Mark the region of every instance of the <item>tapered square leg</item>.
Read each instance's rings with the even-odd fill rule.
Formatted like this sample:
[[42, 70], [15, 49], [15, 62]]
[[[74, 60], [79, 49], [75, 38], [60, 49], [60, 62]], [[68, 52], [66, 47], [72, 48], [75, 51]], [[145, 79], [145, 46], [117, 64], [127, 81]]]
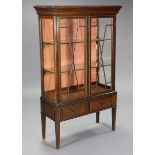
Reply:
[[56, 149], [59, 149], [60, 147], [60, 122], [55, 122], [55, 128], [56, 142]]
[[100, 112], [96, 112], [96, 123], [99, 123], [99, 120]]
[[42, 131], [42, 139], [44, 140], [45, 139], [46, 125], [46, 116], [45, 115], [41, 113], [41, 117]]
[[112, 108], [112, 131], [115, 131], [116, 121], [116, 107]]

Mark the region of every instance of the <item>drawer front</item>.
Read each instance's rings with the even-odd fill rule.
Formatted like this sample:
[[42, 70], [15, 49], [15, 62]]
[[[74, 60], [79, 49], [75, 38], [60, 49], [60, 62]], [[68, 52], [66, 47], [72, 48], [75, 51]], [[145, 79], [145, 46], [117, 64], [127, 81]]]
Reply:
[[68, 105], [62, 108], [61, 113], [61, 120], [67, 120], [75, 117], [79, 117], [80, 116], [88, 113], [88, 102], [81, 102], [83, 103], [79, 103]]
[[42, 103], [41, 110], [41, 112], [48, 116], [49, 117], [53, 119], [54, 119], [54, 108], [47, 104]]
[[92, 112], [101, 110], [108, 107], [112, 106], [116, 104], [116, 95], [114, 95], [112, 96], [99, 97], [93, 98], [90, 102], [90, 111]]

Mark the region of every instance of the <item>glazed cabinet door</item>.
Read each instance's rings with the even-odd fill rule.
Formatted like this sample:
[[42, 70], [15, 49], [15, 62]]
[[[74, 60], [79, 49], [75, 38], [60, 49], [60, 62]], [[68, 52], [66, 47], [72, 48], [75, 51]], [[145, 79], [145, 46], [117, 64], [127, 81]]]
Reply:
[[112, 80], [112, 76], [113, 72], [112, 69], [112, 65], [114, 65], [112, 57], [113, 47], [113, 18], [111, 17], [91, 17], [90, 20], [90, 43], [91, 63], [90, 70], [91, 78], [90, 89], [91, 94], [112, 90], [112, 86], [114, 81]]
[[59, 17], [59, 43], [60, 63], [60, 82], [61, 84], [60, 97], [62, 101], [79, 97], [82, 97], [86, 95], [86, 85], [85, 87], [86, 79], [86, 69], [85, 65], [86, 55], [86, 18], [84, 17]]

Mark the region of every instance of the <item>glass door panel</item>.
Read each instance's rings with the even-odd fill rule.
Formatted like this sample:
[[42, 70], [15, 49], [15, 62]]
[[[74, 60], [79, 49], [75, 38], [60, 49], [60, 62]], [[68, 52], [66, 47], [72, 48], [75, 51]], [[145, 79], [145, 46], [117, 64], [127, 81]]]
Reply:
[[60, 18], [59, 28], [60, 32], [60, 36], [61, 64], [61, 86], [62, 100], [79, 97], [80, 96], [84, 96], [85, 94], [85, 64], [85, 46], [86, 42], [85, 37], [85, 18]]
[[103, 91], [107, 91], [107, 90], [111, 89], [112, 85], [111, 76], [111, 59], [112, 41], [112, 18], [91, 18], [91, 93], [95, 93]]
[[43, 18], [41, 19], [42, 35], [42, 45], [43, 59], [44, 65], [43, 63], [44, 75], [44, 92], [45, 92], [54, 98], [55, 98], [55, 71], [54, 52], [53, 33], [53, 19], [49, 18]]

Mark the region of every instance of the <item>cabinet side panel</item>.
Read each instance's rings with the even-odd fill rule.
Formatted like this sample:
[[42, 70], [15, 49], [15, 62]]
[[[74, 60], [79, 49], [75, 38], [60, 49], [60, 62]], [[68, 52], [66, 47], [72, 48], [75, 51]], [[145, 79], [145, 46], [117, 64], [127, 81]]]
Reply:
[[43, 71], [44, 64], [43, 53], [42, 38], [42, 21], [40, 17], [38, 15], [38, 21], [39, 33], [39, 37], [40, 51], [40, 66], [41, 80], [41, 94], [43, 94], [44, 90], [44, 76], [43, 78], [44, 70]]
[[50, 91], [51, 91], [52, 95], [50, 96], [55, 97], [55, 63], [54, 59], [55, 55], [54, 50], [54, 35], [53, 30], [54, 32], [53, 26], [54, 28], [53, 18], [49, 18], [43, 17], [39, 20], [41, 20], [41, 41], [40, 43], [42, 47], [42, 61], [41, 59], [42, 67], [42, 78], [43, 92]]

